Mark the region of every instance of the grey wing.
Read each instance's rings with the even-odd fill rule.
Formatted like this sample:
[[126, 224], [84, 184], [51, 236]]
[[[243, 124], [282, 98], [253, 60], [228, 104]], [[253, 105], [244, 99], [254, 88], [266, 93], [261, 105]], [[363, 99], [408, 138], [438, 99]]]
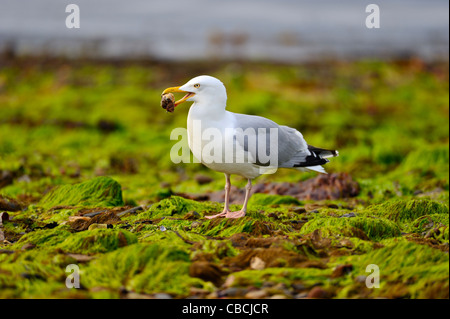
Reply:
[[255, 164], [262, 166], [272, 166], [275, 161], [277, 166], [282, 168], [303, 167], [319, 165], [329, 162], [309, 150], [309, 146], [304, 139], [301, 133], [292, 127], [282, 126], [266, 118], [242, 114], [235, 114], [236, 121], [236, 129], [235, 142], [244, 148], [251, 156], [255, 160]]

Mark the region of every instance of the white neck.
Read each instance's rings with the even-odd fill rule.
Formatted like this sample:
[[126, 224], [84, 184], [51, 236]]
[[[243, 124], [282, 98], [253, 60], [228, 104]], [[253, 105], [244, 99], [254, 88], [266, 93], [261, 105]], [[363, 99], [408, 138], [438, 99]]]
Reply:
[[192, 119], [200, 119], [198, 120], [206, 119], [210, 120], [219, 121], [224, 118], [226, 112], [225, 107], [226, 107], [225, 103], [219, 103], [215, 100], [214, 103], [207, 103], [205, 100], [200, 102], [195, 102], [190, 108], [188, 117]]

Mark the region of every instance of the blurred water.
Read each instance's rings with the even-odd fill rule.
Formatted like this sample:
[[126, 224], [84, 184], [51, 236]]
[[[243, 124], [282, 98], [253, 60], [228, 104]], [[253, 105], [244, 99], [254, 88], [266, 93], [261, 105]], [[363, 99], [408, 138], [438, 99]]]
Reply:
[[[40, 54], [63, 55], [71, 57], [85, 56], [106, 57], [148, 57], [173, 60], [216, 58], [229, 58], [298, 61], [326, 57], [349, 58], [365, 56], [388, 58], [414, 54], [428, 60], [449, 55], [449, 2], [445, 0], [373, 0], [367, 1], [353, 0], [302, 0], [226, 0], [167, 0], [163, 1], [143, 0], [0, 0], [0, 51], [7, 50], [20, 54]], [[381, 11], [381, 29], [367, 29], [365, 25], [366, 16], [365, 7], [372, 2], [378, 4]], [[79, 5], [81, 13], [81, 29], [67, 29], [65, 25], [66, 13], [65, 8], [70, 2]]]

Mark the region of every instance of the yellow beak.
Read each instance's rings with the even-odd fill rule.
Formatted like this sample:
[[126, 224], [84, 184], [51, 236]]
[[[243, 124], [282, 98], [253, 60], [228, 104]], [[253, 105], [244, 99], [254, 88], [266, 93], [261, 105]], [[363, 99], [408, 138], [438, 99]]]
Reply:
[[187, 93], [183, 98], [175, 102], [175, 106], [176, 106], [184, 102], [190, 97], [196, 94], [194, 93], [181, 90], [180, 91], [180, 86], [176, 87], [172, 87], [165, 89], [162, 93], [162, 95], [169, 93]]

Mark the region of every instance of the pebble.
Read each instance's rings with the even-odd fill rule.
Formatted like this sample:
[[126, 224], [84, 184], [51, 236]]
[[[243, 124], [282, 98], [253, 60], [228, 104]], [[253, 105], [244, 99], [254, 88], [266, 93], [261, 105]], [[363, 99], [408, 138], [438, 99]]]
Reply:
[[306, 208], [302, 206], [297, 206], [299, 207], [294, 207], [292, 210], [292, 211], [300, 214], [302, 213], [306, 213]]
[[351, 213], [347, 213], [342, 215], [341, 217], [345, 217], [349, 218], [352, 217], [356, 217], [356, 214], [352, 212]]
[[93, 217], [100, 214], [104, 212], [107, 212], [107, 210], [104, 210], [100, 211], [88, 213], [82, 216], [87, 217]]
[[360, 275], [356, 277], [355, 280], [355, 281], [360, 283], [364, 283], [366, 282], [366, 278], [368, 278], [364, 275]]
[[205, 175], [201, 175], [199, 174], [194, 177], [196, 181], [199, 185], [203, 185], [206, 184], [211, 183], [214, 179], [210, 177]]
[[353, 270], [353, 265], [349, 264], [343, 264], [345, 265], [340, 265], [336, 266], [336, 267], [331, 275], [331, 278], [336, 278], [341, 277], [349, 273]]
[[294, 283], [291, 285], [294, 290], [299, 291], [304, 290], [306, 288], [303, 284], [299, 283]]
[[73, 222], [77, 220], [81, 220], [88, 221], [92, 218], [84, 216], [83, 216], [69, 216], [69, 222]]
[[166, 293], [156, 293], [155, 295], [154, 293], [154, 298], [159, 299], [173, 299], [172, 296]]
[[24, 244], [21, 248], [21, 250], [28, 250], [32, 249], [36, 247], [36, 245], [32, 243], [28, 243]]
[[219, 296], [236, 297], [238, 297], [243, 296], [247, 294], [248, 290], [247, 288], [233, 287], [229, 287], [231, 288], [227, 288], [219, 292]]
[[69, 256], [75, 259], [77, 262], [82, 263], [87, 262], [95, 258], [95, 257], [87, 255], [80, 254], [68, 253], [67, 256]]
[[288, 297], [284, 295], [280, 294], [276, 294], [276, 295], [271, 296], [270, 299], [287, 299]]
[[262, 259], [256, 256], [250, 260], [250, 268], [256, 270], [261, 270], [265, 268], [266, 264]]
[[135, 213], [141, 211], [145, 210], [144, 209], [142, 206], [138, 206], [133, 208], [132, 208], [124, 211], [117, 214], [118, 217], [120, 217], [127, 214], [131, 213]]
[[307, 292], [304, 292], [300, 293], [294, 296], [295, 299], [304, 299], [308, 297], [308, 293]]
[[253, 291], [249, 291], [245, 296], [245, 298], [254, 299], [259, 299], [263, 298], [267, 296], [267, 292], [264, 290], [251, 290]]
[[9, 220], [9, 214], [5, 212], [1, 212], [3, 213], [0, 213], [0, 224], [4, 222]]
[[99, 229], [106, 229], [108, 228], [108, 224], [100, 224], [95, 223], [91, 224], [88, 228], [88, 230]]
[[214, 291], [212, 292], [205, 297], [208, 299], [215, 299], [219, 298], [218, 292], [216, 291]]
[[320, 299], [329, 298], [330, 296], [330, 294], [326, 291], [320, 287], [316, 286], [317, 287], [312, 288], [308, 294], [307, 297], [309, 298]]
[[141, 294], [133, 292], [129, 292], [124, 296], [128, 299], [152, 299], [155, 298], [149, 295]]
[[223, 285], [225, 286], [223, 287], [230, 287], [234, 284], [235, 280], [235, 276], [233, 275], [229, 275], [226, 279]]
[[202, 223], [197, 221], [196, 221], [191, 224], [191, 228], [195, 228], [200, 226]]
[[262, 286], [264, 288], [269, 288], [274, 286], [274, 283], [272, 282], [267, 281], [263, 283]]

